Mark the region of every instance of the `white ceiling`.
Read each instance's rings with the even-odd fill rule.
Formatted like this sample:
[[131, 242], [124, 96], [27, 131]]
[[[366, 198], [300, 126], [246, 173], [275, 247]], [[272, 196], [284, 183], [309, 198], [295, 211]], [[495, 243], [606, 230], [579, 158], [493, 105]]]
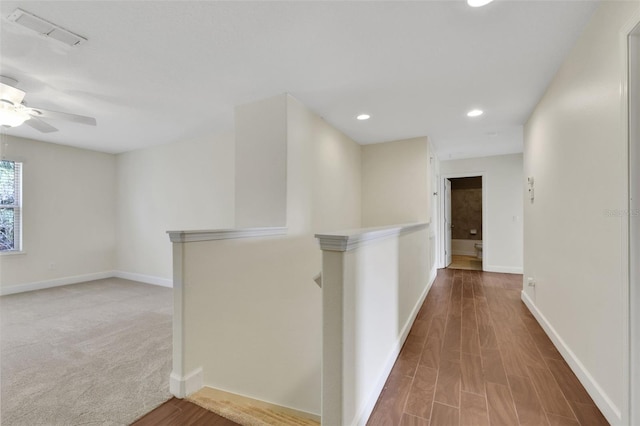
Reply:
[[[472, 9], [462, 0], [411, 2], [389, 1], [332, 2], [106, 1], [1, 1], [1, 15], [0, 74], [19, 80], [27, 105], [96, 117], [99, 125], [94, 128], [79, 124], [49, 121], [61, 131], [44, 135], [27, 126], [2, 130], [7, 134], [113, 153], [117, 153], [233, 129], [233, 106], [288, 92], [361, 144], [365, 144], [426, 135], [431, 138], [441, 159], [470, 157], [522, 151], [522, 126], [598, 3], [587, 1], [497, 1], [483, 8]], [[29, 32], [5, 19], [17, 6], [88, 38], [82, 46], [71, 48]], [[474, 107], [485, 109], [483, 117], [468, 119], [464, 113]], [[354, 119], [361, 111], [373, 116], [365, 123]]]

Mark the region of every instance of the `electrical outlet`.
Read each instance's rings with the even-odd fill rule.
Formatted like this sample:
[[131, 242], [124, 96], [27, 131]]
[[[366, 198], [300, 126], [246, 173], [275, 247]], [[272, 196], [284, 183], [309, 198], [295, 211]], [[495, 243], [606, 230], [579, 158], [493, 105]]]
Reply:
[[535, 287], [536, 285], [536, 283], [534, 279], [535, 278], [529, 277], [527, 279], [527, 285], [530, 287]]

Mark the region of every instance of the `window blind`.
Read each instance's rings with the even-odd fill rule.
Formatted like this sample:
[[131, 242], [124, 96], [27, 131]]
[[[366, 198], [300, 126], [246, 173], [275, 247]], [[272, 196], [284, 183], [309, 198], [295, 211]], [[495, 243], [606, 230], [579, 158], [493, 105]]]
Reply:
[[22, 219], [21, 205], [22, 173], [22, 164], [17, 162], [2, 160], [0, 163], [0, 251], [21, 251]]

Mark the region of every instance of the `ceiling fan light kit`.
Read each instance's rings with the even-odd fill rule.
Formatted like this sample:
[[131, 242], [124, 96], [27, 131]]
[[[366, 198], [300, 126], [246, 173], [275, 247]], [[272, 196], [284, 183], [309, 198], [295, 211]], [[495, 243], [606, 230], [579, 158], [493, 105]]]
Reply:
[[[64, 120], [87, 125], [96, 125], [96, 120], [91, 117], [32, 108], [28, 107], [23, 101], [26, 92], [16, 87], [18, 81], [10, 77], [0, 76], [0, 126], [15, 127], [26, 124], [42, 133], [48, 133], [58, 131], [42, 119]], [[62, 27], [44, 19], [18, 8], [8, 16], [7, 20], [37, 33], [41, 36], [57, 41], [72, 47], [77, 46], [87, 41], [87, 39]]]
[[26, 120], [30, 119], [29, 113], [20, 108], [18, 108], [9, 102], [5, 100], [0, 100], [0, 125], [10, 127], [15, 127], [23, 124]]
[[23, 102], [26, 92], [15, 87], [17, 80], [8, 77], [0, 76], [0, 126], [15, 127], [25, 124], [43, 133], [50, 133], [58, 130], [46, 122], [42, 119], [62, 120], [87, 125], [96, 126], [96, 119], [92, 117], [46, 110], [38, 108], [31, 108], [26, 106]]

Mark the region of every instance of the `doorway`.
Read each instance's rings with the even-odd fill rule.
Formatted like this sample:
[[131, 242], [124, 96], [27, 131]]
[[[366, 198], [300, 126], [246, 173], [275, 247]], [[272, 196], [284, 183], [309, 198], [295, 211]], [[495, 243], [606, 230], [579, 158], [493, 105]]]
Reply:
[[444, 267], [452, 269], [477, 270], [482, 272], [484, 259], [483, 216], [484, 207], [483, 192], [483, 177], [479, 175], [468, 176], [446, 177], [444, 181], [444, 212], [443, 216], [444, 258]]

